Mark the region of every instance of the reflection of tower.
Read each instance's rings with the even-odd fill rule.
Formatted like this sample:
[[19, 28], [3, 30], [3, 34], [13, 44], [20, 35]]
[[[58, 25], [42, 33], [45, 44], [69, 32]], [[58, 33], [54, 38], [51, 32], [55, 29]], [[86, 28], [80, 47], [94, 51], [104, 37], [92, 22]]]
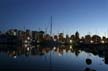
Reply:
[[107, 64], [108, 64], [108, 53], [106, 49], [104, 52], [104, 63]]
[[51, 15], [51, 19], [50, 30], [50, 35], [52, 35], [52, 17]]
[[[50, 36], [52, 36], [52, 17], [51, 15], [51, 19], [50, 30]], [[52, 60], [51, 55], [51, 50], [50, 52], [50, 71], [52, 71], [52, 65], [51, 58]]]
[[104, 59], [104, 63], [107, 64], [108, 64], [108, 57], [105, 57]]

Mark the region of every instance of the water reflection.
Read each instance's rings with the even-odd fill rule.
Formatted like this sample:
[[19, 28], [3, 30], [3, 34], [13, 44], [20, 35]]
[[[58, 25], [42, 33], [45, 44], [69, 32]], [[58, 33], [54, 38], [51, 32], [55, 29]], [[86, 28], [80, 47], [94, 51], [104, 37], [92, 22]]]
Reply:
[[[73, 70], [78, 71], [102, 71], [104, 68], [106, 71], [108, 70], [107, 66], [108, 62], [108, 54], [107, 50], [97, 49], [95, 47], [89, 48], [90, 47], [83, 48], [71, 46], [70, 45], [68, 46], [64, 46], [64, 45], [56, 47], [48, 47], [37, 45], [38, 46], [27, 45], [17, 46], [13, 45], [15, 46], [4, 45], [0, 45], [0, 59], [1, 57], [0, 62], [1, 63], [0, 66], [1, 66], [0, 69], [4, 69], [7, 68], [8, 70], [8, 67], [2, 67], [4, 66], [8, 66], [8, 65], [12, 66], [14, 65], [10, 62], [13, 62], [14, 60], [12, 60], [15, 59], [15, 61], [14, 63], [15, 69], [20, 69], [18, 68], [22, 69], [22, 68], [26, 69], [26, 68], [42, 70], [46, 70], [59, 71], [59, 70], [64, 71], [75, 71]], [[101, 62], [101, 64], [100, 66], [98, 62]], [[9, 69], [11, 69], [14, 67], [9, 67]], [[21, 65], [22, 65], [22, 67], [17, 67]], [[10, 58], [14, 58], [12, 59]], [[102, 60], [103, 59], [105, 60]]]
[[96, 71], [96, 70], [88, 68], [85, 68], [84, 71]]
[[41, 47], [33, 46], [28, 46], [24, 47], [26, 46], [14, 47], [13, 46], [9, 47], [8, 46], [4, 48], [4, 47], [3, 45], [0, 49], [0, 52], [3, 52], [7, 54], [7, 55], [12, 57], [17, 56], [26, 55], [24, 56], [37, 55], [44, 55], [50, 52], [51, 51], [53, 51], [57, 53], [57, 54], [62, 56], [64, 53], [69, 53], [67, 52], [75, 53], [76, 56], [78, 56], [80, 52], [81, 51], [77, 48], [70, 48], [69, 46], [65, 46], [51, 47], [45, 47], [39, 46]]
[[86, 64], [88, 65], [92, 64], [92, 60], [90, 59], [86, 59]]

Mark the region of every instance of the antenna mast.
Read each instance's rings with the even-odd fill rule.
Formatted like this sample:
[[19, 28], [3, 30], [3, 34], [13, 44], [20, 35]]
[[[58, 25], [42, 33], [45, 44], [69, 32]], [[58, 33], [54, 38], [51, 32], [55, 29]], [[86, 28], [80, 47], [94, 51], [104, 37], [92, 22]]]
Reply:
[[24, 32], [25, 30], [25, 25], [24, 27]]
[[52, 17], [51, 15], [51, 19], [50, 30], [50, 35], [52, 35]]

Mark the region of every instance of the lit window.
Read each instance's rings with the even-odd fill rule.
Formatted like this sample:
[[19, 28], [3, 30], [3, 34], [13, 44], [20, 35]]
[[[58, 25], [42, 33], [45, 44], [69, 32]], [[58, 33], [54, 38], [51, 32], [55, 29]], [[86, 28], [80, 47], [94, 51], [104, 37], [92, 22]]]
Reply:
[[13, 35], [16, 36], [16, 32], [13, 32]]

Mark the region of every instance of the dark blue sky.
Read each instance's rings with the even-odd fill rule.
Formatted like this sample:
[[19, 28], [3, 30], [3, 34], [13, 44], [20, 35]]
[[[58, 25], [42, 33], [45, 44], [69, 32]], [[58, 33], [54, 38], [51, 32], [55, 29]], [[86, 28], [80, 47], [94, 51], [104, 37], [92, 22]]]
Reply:
[[[56, 33], [63, 32], [66, 34], [74, 33], [78, 30], [81, 34], [82, 35], [84, 35], [88, 33], [88, 32], [92, 32], [90, 33], [93, 34], [105, 35], [105, 32], [108, 32], [108, 1], [106, 0], [0, 0], [0, 29], [4, 31], [8, 29], [13, 28], [23, 29], [24, 27], [24, 26], [28, 29], [35, 30], [39, 30], [39, 28], [43, 30], [46, 28], [49, 28], [49, 27], [50, 23], [50, 16], [53, 16], [53, 33], [58, 34]], [[48, 33], [49, 31], [49, 29], [48, 29]]]

